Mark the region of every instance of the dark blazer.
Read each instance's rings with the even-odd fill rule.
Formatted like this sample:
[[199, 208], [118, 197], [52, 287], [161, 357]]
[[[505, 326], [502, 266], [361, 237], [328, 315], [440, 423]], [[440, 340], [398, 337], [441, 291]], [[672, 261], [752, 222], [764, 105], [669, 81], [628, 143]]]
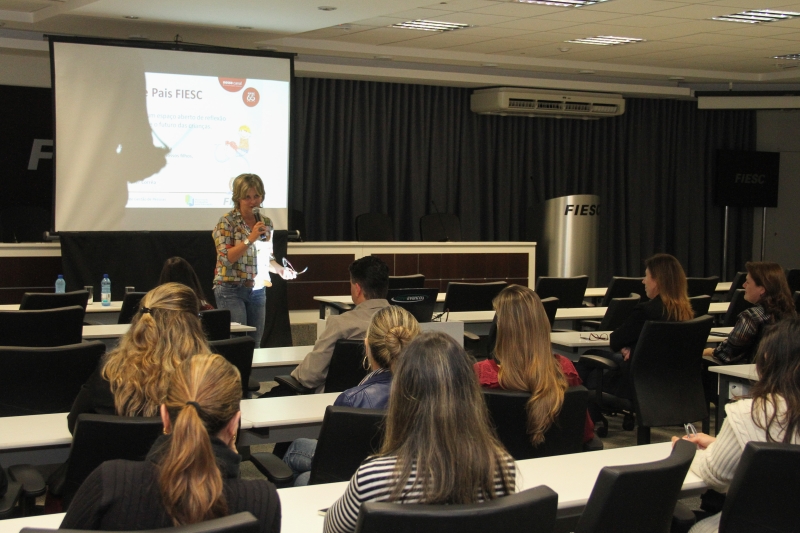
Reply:
[[384, 371], [372, 374], [360, 384], [341, 393], [334, 402], [334, 405], [358, 408], [377, 409], [387, 409], [392, 379], [392, 375], [390, 371]]
[[105, 363], [105, 358], [102, 358], [99, 363], [95, 371], [81, 388], [76, 398], [68, 415], [68, 428], [71, 433], [74, 433], [78, 415], [84, 413], [91, 413], [109, 415], [116, 415], [113, 395], [110, 389], [110, 383], [102, 377], [102, 369]]
[[624, 323], [611, 333], [609, 338], [611, 351], [618, 352], [623, 348], [628, 347], [633, 350], [637, 343], [645, 322], [649, 320], [656, 321], [667, 320], [667, 312], [659, 295], [654, 298], [638, 304], [633, 310]]

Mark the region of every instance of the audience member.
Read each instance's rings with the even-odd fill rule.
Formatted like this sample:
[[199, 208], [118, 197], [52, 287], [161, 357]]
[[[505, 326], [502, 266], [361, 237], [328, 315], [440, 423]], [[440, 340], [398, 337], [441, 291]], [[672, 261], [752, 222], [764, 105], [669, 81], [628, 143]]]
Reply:
[[354, 531], [361, 503], [370, 501], [435, 504], [461, 504], [478, 502], [514, 493], [515, 483], [515, 464], [490, 429], [488, 412], [472, 368], [471, 359], [451, 337], [443, 333], [435, 332], [420, 335], [409, 344], [393, 368], [394, 379], [390, 395], [385, 438], [380, 452], [363, 463], [351, 480], [344, 494], [326, 513], [325, 533], [340, 533]]
[[199, 301], [201, 311], [210, 310], [215, 309], [207, 300], [197, 275], [191, 264], [181, 257], [176, 256], [168, 259], [164, 264], [159, 279], [159, 286], [171, 282], [181, 283], [191, 288], [196, 295]]
[[164, 435], [157, 440], [144, 462], [117, 460], [105, 462], [92, 473], [81, 486], [72, 502], [62, 523], [61, 528], [103, 530], [140, 530], [192, 524], [245, 511], [252, 513], [258, 519], [260, 533], [279, 533], [281, 519], [280, 504], [275, 487], [265, 480], [239, 480], [240, 457], [235, 445], [241, 413], [239, 409], [241, 390], [240, 376], [236, 368], [219, 355], [203, 354], [193, 356], [179, 365], [173, 374], [166, 396], [159, 410], [164, 426]]

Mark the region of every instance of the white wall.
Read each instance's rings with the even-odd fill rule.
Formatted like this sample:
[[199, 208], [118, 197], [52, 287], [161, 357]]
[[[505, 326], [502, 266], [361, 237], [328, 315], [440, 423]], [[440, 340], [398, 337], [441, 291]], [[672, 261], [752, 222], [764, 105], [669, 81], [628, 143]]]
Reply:
[[[800, 110], [774, 111], [757, 111], [757, 150], [779, 152], [781, 156], [779, 175], [779, 195], [777, 208], [767, 208], [766, 221], [765, 260], [778, 262], [785, 268], [800, 268], [800, 218], [797, 213], [800, 202]], [[764, 208], [754, 208], [753, 260], [759, 260], [761, 256], [762, 214]]]

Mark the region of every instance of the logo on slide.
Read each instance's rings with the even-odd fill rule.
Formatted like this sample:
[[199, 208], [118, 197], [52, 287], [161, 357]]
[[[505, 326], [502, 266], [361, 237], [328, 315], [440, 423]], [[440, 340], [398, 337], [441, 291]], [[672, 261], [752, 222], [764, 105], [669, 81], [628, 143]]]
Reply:
[[218, 80], [223, 89], [230, 92], [237, 92], [243, 89], [246, 82], [246, 79], [235, 78], [219, 77]]
[[244, 90], [242, 98], [245, 104], [249, 107], [253, 107], [257, 105], [259, 101], [260, 97], [259, 93], [256, 89], [251, 87]]
[[186, 194], [188, 195], [185, 195], [185, 203], [190, 207], [194, 206], [194, 198], [190, 195]]

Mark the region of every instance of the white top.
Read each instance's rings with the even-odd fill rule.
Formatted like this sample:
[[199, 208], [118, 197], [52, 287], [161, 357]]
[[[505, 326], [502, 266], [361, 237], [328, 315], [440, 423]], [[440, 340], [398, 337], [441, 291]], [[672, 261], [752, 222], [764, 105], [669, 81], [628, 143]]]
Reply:
[[[94, 339], [113, 338], [121, 337], [126, 334], [130, 327], [130, 324], [113, 324], [109, 325], [93, 325], [83, 326], [82, 338], [86, 340]], [[231, 333], [244, 333], [257, 330], [254, 327], [231, 322]]]

